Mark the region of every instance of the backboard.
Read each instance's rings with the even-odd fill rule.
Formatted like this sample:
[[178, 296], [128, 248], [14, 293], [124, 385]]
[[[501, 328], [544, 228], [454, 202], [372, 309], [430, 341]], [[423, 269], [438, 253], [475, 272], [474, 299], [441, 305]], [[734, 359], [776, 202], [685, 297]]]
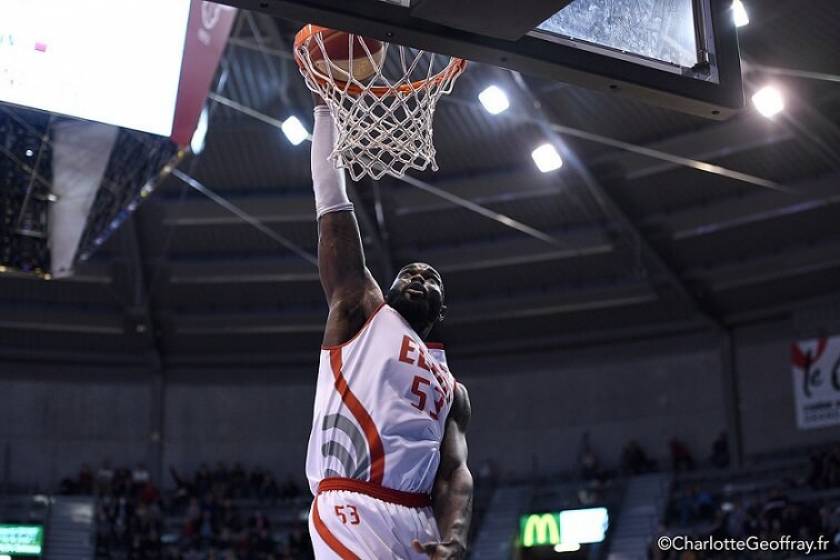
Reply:
[[315, 0], [223, 0], [238, 7], [262, 11], [293, 21], [319, 24], [417, 48], [460, 57], [632, 98], [713, 119], [725, 119], [743, 106], [737, 34], [731, 11], [731, 0], [465, 0], [456, 3], [449, 0]]

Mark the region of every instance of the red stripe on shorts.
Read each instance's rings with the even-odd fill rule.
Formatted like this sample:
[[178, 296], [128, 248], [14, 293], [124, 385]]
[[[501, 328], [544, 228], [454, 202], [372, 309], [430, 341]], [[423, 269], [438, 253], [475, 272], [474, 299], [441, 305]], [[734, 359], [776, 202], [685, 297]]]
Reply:
[[384, 477], [384, 467], [385, 459], [384, 448], [377, 428], [371, 417], [357, 398], [350, 389], [342, 373], [342, 348], [332, 348], [330, 352], [330, 362], [335, 381], [335, 388], [340, 395], [344, 404], [348, 407], [353, 415], [364, 431], [371, 455], [370, 482], [377, 485], [381, 485]]
[[316, 497], [313, 503], [313, 508], [312, 512], [313, 520], [317, 533], [326, 544], [337, 554], [344, 560], [361, 560], [354, 553], [347, 548], [336, 538], [325, 524], [321, 518], [318, 509], [318, 498]]
[[333, 491], [347, 491], [362, 494], [386, 502], [409, 507], [418, 508], [431, 506], [432, 502], [430, 495], [426, 494], [401, 491], [373, 484], [369, 482], [351, 479], [330, 477], [323, 479], [318, 485], [318, 493]]

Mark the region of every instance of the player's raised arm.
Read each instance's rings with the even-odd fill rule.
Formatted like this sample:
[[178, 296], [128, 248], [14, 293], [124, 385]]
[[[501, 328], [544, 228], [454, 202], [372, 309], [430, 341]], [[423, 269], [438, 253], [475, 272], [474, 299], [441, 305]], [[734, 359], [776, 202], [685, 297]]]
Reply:
[[324, 343], [330, 345], [343, 343], [354, 335], [367, 319], [384, 300], [381, 290], [367, 268], [358, 226], [352, 205], [347, 195], [344, 171], [339, 169], [328, 159], [335, 143], [335, 126], [328, 107], [320, 102], [315, 108], [315, 122], [313, 132], [311, 165], [319, 232], [318, 254], [320, 279], [330, 308], [330, 314], [324, 336]]
[[457, 384], [453, 404], [447, 419], [444, 439], [441, 448], [441, 460], [432, 494], [434, 512], [442, 540], [436, 543], [414, 543], [415, 548], [425, 553], [433, 560], [461, 560], [466, 556], [467, 538], [472, 515], [473, 495], [473, 479], [467, 465], [467, 453], [466, 430], [471, 414], [469, 399], [466, 389], [463, 385]]

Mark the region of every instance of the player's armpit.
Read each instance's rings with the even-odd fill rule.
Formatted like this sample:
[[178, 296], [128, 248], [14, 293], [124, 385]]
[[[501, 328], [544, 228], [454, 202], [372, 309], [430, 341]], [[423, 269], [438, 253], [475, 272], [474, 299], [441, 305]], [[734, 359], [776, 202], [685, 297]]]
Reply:
[[472, 513], [473, 487], [473, 478], [467, 466], [467, 453], [466, 430], [471, 414], [469, 398], [465, 387], [457, 383], [454, 402], [447, 419], [445, 434], [441, 449], [441, 461], [433, 491], [433, 508], [441, 536], [441, 545], [449, 549], [446, 558], [464, 558], [466, 551], [467, 539]]

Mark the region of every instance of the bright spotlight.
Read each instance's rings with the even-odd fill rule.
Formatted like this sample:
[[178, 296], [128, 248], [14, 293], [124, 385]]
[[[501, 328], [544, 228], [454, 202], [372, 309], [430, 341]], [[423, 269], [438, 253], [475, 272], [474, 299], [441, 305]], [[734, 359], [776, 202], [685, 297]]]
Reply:
[[300, 144], [309, 137], [309, 133], [297, 117], [291, 116], [282, 123], [282, 130], [289, 141], [291, 143], [296, 146]]
[[201, 112], [197, 126], [190, 143], [192, 153], [196, 155], [200, 154], [203, 150], [205, 146], [206, 135], [208, 130], [208, 109], [206, 105]]
[[780, 90], [774, 86], [765, 86], [752, 96], [752, 101], [754, 106], [759, 113], [765, 117], [771, 118], [782, 111], [785, 107], [784, 98]]
[[741, 0], [733, 0], [732, 7], [733, 17], [736, 27], [742, 27], [749, 24], [749, 18], [746, 9]]
[[495, 85], [491, 85], [479, 94], [479, 99], [483, 106], [490, 114], [495, 115], [504, 112], [511, 106], [508, 98], [504, 91]]
[[558, 169], [562, 167], [563, 161], [556, 149], [552, 144], [546, 143], [533, 150], [532, 157], [539, 170], [544, 173], [547, 173]]

